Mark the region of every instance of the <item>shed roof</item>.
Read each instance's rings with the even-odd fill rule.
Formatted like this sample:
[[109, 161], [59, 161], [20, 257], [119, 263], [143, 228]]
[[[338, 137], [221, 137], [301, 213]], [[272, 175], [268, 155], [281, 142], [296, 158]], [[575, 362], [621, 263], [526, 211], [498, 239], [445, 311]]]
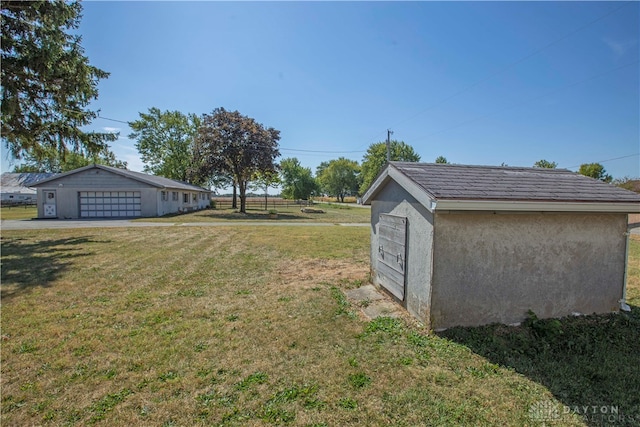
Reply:
[[68, 176], [92, 169], [100, 169], [153, 186], [159, 188], [176, 189], [192, 191], [209, 192], [210, 190], [184, 182], [158, 176], [107, 166], [94, 164], [63, 173], [44, 179], [33, 184], [34, 188]]
[[36, 190], [29, 188], [36, 182], [49, 178], [56, 174], [50, 173], [11, 173], [7, 172], [2, 174], [0, 178], [0, 186], [2, 193], [12, 193], [35, 194]]
[[541, 210], [623, 212], [640, 212], [640, 195], [624, 189], [563, 169], [458, 165], [403, 162], [390, 162], [363, 197], [365, 203], [370, 203], [391, 178], [401, 185], [431, 210]]

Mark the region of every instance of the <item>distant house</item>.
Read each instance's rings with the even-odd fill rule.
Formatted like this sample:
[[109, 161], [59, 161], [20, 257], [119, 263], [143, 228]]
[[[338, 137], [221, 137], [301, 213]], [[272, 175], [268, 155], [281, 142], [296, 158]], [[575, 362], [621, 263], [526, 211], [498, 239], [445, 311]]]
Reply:
[[63, 218], [67, 219], [90, 218], [154, 217], [172, 213], [192, 211], [207, 208], [210, 203], [210, 190], [175, 180], [101, 165], [91, 165], [41, 180], [33, 184], [37, 191], [38, 218]]
[[371, 205], [371, 269], [373, 282], [387, 291], [412, 314], [434, 329], [495, 323], [520, 323], [531, 309], [541, 318], [560, 317], [576, 313], [584, 314], [614, 312], [627, 307], [625, 301], [626, 250], [628, 244], [627, 213], [640, 213], [640, 195], [566, 170], [533, 168], [497, 167], [392, 162], [386, 167], [363, 197], [363, 202]]
[[0, 178], [0, 197], [3, 204], [27, 204], [36, 202], [37, 191], [32, 186], [33, 183], [55, 175], [51, 173], [3, 173]]

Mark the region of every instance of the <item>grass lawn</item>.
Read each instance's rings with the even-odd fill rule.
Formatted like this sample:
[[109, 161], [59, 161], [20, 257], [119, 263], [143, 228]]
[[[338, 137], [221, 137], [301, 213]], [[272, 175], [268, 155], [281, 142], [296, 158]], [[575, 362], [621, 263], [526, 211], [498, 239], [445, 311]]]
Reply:
[[315, 203], [312, 208], [324, 210], [324, 213], [303, 213], [300, 206], [278, 207], [278, 219], [269, 219], [269, 212], [261, 209], [247, 209], [247, 214], [240, 214], [234, 209], [210, 209], [185, 214], [169, 215], [159, 218], [144, 218], [139, 221], [170, 222], [176, 223], [199, 222], [236, 221], [252, 221], [259, 220], [270, 221], [340, 223], [369, 223], [371, 212], [369, 208], [356, 207], [334, 203]]
[[412, 320], [383, 318], [368, 323], [345, 298], [342, 290], [358, 286], [368, 279], [369, 229], [362, 227], [244, 227], [238, 229], [190, 227], [12, 231], [2, 232], [2, 360], [0, 381], [2, 396], [0, 425], [152, 425], [163, 426], [222, 425], [232, 426], [289, 424], [298, 426], [539, 425], [548, 415], [560, 417], [545, 425], [604, 425], [564, 410], [565, 406], [616, 406], [619, 418], [612, 425], [637, 425], [640, 420], [640, 240], [634, 237], [630, 258], [630, 314], [543, 321], [532, 319], [523, 327], [458, 328], [439, 335], [426, 335]]
[[9, 207], [5, 206], [6, 207], [0, 207], [0, 218], [7, 220], [30, 219], [37, 217], [37, 208], [34, 206], [13, 206]]

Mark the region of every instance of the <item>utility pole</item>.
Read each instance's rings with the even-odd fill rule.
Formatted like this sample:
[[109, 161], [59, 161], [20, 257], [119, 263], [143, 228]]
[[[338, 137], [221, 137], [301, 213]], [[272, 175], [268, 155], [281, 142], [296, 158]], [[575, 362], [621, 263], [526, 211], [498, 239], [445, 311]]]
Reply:
[[391, 156], [390, 153], [390, 135], [393, 134], [393, 130], [392, 132], [389, 128], [387, 131], [387, 139], [386, 143], [387, 155], [387, 163], [391, 162], [390, 161]]

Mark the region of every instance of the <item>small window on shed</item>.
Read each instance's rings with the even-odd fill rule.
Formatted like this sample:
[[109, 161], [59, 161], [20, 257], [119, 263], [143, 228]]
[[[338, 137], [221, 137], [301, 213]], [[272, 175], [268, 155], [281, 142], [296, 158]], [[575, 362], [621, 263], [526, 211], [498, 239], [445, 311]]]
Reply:
[[162, 201], [167, 201], [168, 199], [168, 193], [165, 191], [161, 191], [161, 197]]
[[173, 201], [177, 201], [179, 200], [178, 196], [178, 192], [177, 191], [173, 191], [172, 194], [172, 199]]
[[189, 193], [183, 193], [183, 203], [189, 203], [190, 196]]

